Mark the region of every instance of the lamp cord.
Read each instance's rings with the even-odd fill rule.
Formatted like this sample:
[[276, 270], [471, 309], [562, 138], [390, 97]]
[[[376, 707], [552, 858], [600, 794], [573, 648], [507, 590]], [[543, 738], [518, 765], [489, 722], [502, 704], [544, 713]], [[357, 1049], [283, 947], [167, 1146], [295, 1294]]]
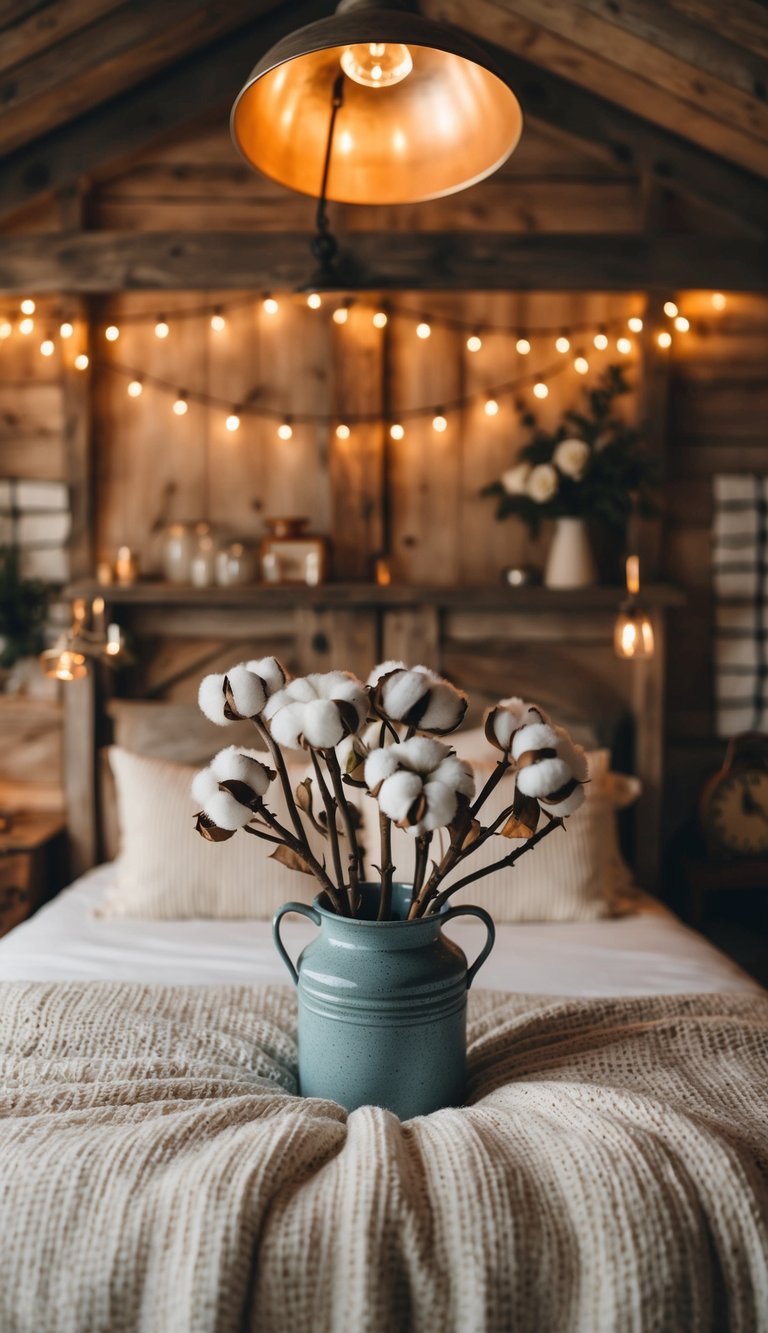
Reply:
[[340, 71], [333, 85], [331, 103], [331, 111], [320, 192], [316, 216], [316, 234], [311, 243], [312, 252], [323, 268], [330, 267], [338, 248], [336, 240], [329, 230], [326, 195], [337, 115], [344, 103], [344, 72]]

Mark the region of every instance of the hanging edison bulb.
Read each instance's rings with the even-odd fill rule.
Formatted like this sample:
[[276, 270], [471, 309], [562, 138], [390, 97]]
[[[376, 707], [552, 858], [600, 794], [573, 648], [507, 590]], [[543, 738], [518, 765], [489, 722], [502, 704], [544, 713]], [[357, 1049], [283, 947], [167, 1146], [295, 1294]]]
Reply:
[[629, 555], [626, 562], [626, 577], [627, 597], [620, 607], [614, 629], [614, 648], [617, 656], [624, 659], [648, 659], [653, 656], [655, 647], [653, 626], [649, 614], [637, 601], [640, 589], [639, 556]]

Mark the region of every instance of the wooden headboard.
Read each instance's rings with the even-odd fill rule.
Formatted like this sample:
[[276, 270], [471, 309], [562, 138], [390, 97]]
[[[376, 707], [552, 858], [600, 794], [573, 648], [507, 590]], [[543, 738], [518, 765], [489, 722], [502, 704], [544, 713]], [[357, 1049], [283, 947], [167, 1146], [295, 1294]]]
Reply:
[[[431, 665], [468, 691], [474, 703], [467, 723], [477, 722], [487, 701], [515, 693], [539, 702], [587, 743], [609, 746], [617, 766], [642, 778], [643, 795], [637, 807], [636, 872], [642, 884], [654, 887], [659, 862], [659, 821], [663, 771], [664, 604], [669, 596], [648, 590], [659, 651], [650, 662], [621, 662], [614, 656], [612, 634], [619, 591], [602, 588], [567, 593], [538, 588], [424, 589], [332, 584], [320, 589], [252, 588], [202, 591], [147, 585], [112, 590], [110, 615], [127, 630], [136, 658], [133, 666], [114, 675], [106, 670], [67, 687], [65, 763], [72, 856], [78, 872], [97, 862], [108, 844], [99, 814], [99, 751], [115, 738], [129, 749], [200, 764], [222, 743], [222, 733], [199, 715], [195, 700], [200, 676], [246, 658], [274, 653], [294, 672], [346, 668], [365, 678], [376, 661], [390, 658]], [[251, 730], [242, 738], [254, 744]]]

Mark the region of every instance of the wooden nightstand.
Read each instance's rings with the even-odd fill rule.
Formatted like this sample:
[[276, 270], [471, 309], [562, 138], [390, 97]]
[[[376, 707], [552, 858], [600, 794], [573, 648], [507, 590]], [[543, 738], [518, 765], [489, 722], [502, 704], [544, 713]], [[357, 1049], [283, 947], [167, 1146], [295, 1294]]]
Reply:
[[8, 821], [8, 827], [0, 827], [0, 937], [33, 912], [62, 886], [65, 874], [64, 818], [60, 815], [37, 812], [18, 812], [1, 818]]

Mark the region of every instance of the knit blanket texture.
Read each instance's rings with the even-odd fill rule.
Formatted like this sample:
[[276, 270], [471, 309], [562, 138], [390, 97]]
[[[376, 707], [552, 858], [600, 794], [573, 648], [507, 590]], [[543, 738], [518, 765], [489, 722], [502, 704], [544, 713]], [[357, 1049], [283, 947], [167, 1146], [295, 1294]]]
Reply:
[[349, 1114], [335, 1104], [296, 1096], [295, 995], [283, 987], [173, 987], [120, 983], [6, 983], [0, 986], [0, 1241], [0, 1329], [5, 1333], [222, 1333], [244, 1329], [267, 1333], [625, 1333], [765, 1332], [768, 1328], [768, 997], [738, 995], [555, 1000], [477, 992], [470, 995], [470, 1081], [467, 1105], [403, 1123], [386, 1111], [368, 1106]]

